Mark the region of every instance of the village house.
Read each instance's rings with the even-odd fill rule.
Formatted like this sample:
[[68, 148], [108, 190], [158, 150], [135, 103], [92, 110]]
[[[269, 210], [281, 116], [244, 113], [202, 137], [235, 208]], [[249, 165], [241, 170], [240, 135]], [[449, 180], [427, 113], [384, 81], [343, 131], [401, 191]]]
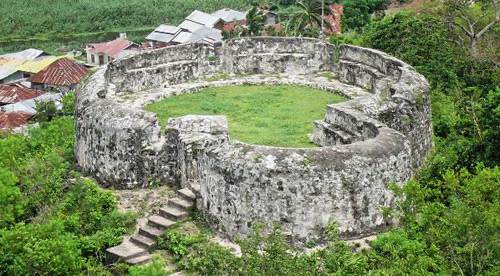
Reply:
[[54, 62], [47, 67], [28, 79], [31, 83], [31, 88], [35, 89], [39, 89], [47, 91], [67, 92], [75, 88], [78, 83], [86, 76], [89, 71], [86, 67], [67, 58], [62, 58]]
[[12, 82], [27, 78], [31, 75], [18, 69], [25, 63], [32, 61], [38, 61], [49, 58], [52, 58], [53, 56], [41, 50], [33, 49], [28, 49], [23, 51], [8, 54], [0, 55], [0, 84], [4, 83], [3, 84]]
[[88, 64], [98, 66], [104, 65], [113, 60], [123, 58], [136, 53], [140, 51], [141, 46], [133, 42], [126, 39], [126, 34], [122, 33], [119, 38], [112, 41], [101, 43], [94, 43], [88, 44], [86, 48], [87, 62]]
[[64, 58], [66, 57], [64, 56], [59, 56], [55, 57], [50, 57], [39, 60], [30, 60], [25, 62], [16, 69], [23, 74], [23, 78], [28, 78], [39, 72], [47, 67], [51, 64], [59, 59]]
[[179, 27], [168, 25], [161, 25], [157, 28], [146, 37], [146, 40], [150, 42], [153, 49], [162, 48], [173, 44], [172, 40], [177, 34], [181, 32], [181, 30]]
[[20, 83], [11, 83], [9, 84], [0, 84], [0, 106], [18, 103], [18, 102], [35, 98], [46, 93], [43, 91], [31, 89]]
[[325, 28], [324, 32], [331, 35], [340, 35], [342, 32], [342, 16], [344, 8], [343, 5], [338, 4], [334, 4], [329, 7], [331, 11], [332, 15], [325, 16], [325, 21], [329, 23], [330, 24], [330, 28]]
[[0, 112], [0, 132], [5, 132], [9, 130], [14, 130], [14, 131], [18, 128], [28, 124], [29, 119], [35, 114], [33, 114], [20, 111], [14, 111], [12, 112]]
[[228, 24], [232, 24], [235, 22], [245, 23], [245, 13], [225, 8], [210, 14], [196, 10], [191, 13], [178, 27], [169, 25], [161, 25], [148, 35], [145, 39], [151, 44], [153, 49], [161, 48], [167, 46], [187, 43], [197, 41], [202, 41], [210, 45], [222, 41], [222, 31], [226, 26]]
[[244, 21], [246, 18], [246, 13], [227, 8], [225, 8], [212, 13], [212, 16], [216, 17], [220, 19], [225, 23], [232, 23], [236, 21], [238, 22], [240, 21]]

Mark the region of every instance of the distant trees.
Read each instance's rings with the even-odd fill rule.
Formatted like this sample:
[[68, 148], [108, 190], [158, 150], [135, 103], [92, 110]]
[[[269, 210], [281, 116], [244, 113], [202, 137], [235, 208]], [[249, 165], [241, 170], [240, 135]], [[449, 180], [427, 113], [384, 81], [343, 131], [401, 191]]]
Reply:
[[442, 11], [445, 21], [456, 33], [458, 43], [462, 44], [466, 40], [468, 40], [471, 53], [475, 56], [478, 56], [477, 42], [484, 36], [486, 32], [490, 31], [495, 25], [500, 23], [500, 17], [499, 0], [494, 0], [472, 1], [470, 0], [446, 0], [442, 2]]
[[195, 9], [206, 12], [210, 12], [227, 7], [239, 10], [248, 10], [254, 0], [180, 0], [108, 0], [104, 1], [96, 0], [52, 1], [44, 1], [35, 6], [31, 0], [0, 0], [0, 8], [2, 15], [0, 19], [0, 36], [2, 40], [12, 37], [22, 37], [41, 36], [49, 34], [72, 34], [105, 31], [113, 31], [141, 27], [156, 27], [160, 24], [178, 24]]

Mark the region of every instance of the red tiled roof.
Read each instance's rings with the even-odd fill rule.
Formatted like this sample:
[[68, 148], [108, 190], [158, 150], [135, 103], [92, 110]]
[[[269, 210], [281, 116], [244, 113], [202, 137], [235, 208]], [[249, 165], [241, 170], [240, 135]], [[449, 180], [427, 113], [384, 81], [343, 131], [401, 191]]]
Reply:
[[[223, 27], [223, 31], [228, 32], [232, 32], [236, 26], [235, 22], [231, 22], [229, 23], [225, 23]], [[247, 23], [247, 21], [245, 20], [241, 20], [236, 22], [240, 25], [246, 25]]]
[[11, 104], [26, 100], [32, 99], [38, 97], [46, 92], [35, 90], [30, 89], [23, 85], [19, 83], [13, 83], [11, 84], [0, 84], [0, 104]]
[[118, 58], [120, 53], [121, 52], [129, 47], [129, 46], [134, 44], [133, 42], [120, 38], [115, 39], [115, 40], [103, 43], [97, 43], [89, 44], [88, 46], [90, 47], [89, 52], [97, 54], [100, 53], [104, 53], [115, 58]]
[[326, 21], [330, 24], [330, 28], [325, 29], [326, 34], [327, 33], [336, 34], [341, 34], [342, 28], [342, 22], [341, 17], [343, 13], [343, 9], [344, 9], [343, 5], [335, 4], [330, 6], [331, 12], [332, 10], [332, 15], [325, 16], [325, 21]]
[[8, 112], [6, 113], [1, 113], [0, 116], [0, 129], [5, 129], [14, 128], [25, 125], [28, 123], [28, 119], [34, 115], [24, 112]]
[[29, 80], [34, 83], [39, 83], [51, 85], [62, 86], [71, 85], [80, 82], [89, 70], [85, 67], [66, 58], [64, 58], [56, 61], [41, 71], [30, 78]]

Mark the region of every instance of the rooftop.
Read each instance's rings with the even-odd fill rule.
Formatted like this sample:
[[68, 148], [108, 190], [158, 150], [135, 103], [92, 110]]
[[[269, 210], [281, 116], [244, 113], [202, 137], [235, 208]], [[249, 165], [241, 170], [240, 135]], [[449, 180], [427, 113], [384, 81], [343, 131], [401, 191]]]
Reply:
[[34, 98], [18, 102], [14, 104], [5, 105], [0, 107], [0, 112], [23, 112], [32, 114], [36, 114], [36, 103], [42, 101], [51, 101], [55, 102], [58, 109], [62, 108], [62, 104], [58, 100], [63, 96], [58, 93], [46, 93]]
[[179, 26], [180, 29], [186, 30], [190, 32], [193, 32], [200, 28], [204, 26], [203, 24], [199, 23], [186, 19], [186, 20], [182, 22]]
[[195, 10], [185, 19], [211, 28], [215, 26], [221, 19], [212, 15], [196, 10]]
[[10, 84], [0, 84], [0, 104], [11, 104], [26, 100], [32, 99], [37, 97], [45, 93], [45, 92], [37, 90], [33, 90], [19, 83], [14, 83]]
[[167, 43], [171, 41], [175, 36], [177, 34], [182, 30], [178, 27], [173, 26], [169, 25], [161, 25], [149, 34], [146, 38], [148, 40], [158, 41]]
[[222, 32], [219, 30], [203, 26], [200, 27], [193, 32], [191, 32], [183, 31], [174, 37], [172, 41], [178, 43], [184, 43], [202, 40], [208, 38], [210, 42], [211, 41], [217, 42], [222, 40]]
[[27, 60], [21, 59], [3, 55], [5, 56], [0, 56], [0, 80], [4, 79], [18, 71], [18, 67], [23, 64]]
[[101, 43], [96, 43], [88, 44], [88, 50], [89, 52], [97, 54], [102, 53], [106, 54], [115, 58], [118, 58], [120, 54], [123, 50], [125, 50], [130, 46], [134, 44], [133, 42], [125, 39], [119, 38], [116, 39], [112, 41]]
[[242, 12], [227, 8], [225, 8], [212, 13], [213, 16], [221, 19], [227, 23], [237, 20], [236, 21], [246, 20], [246, 14]]
[[19, 71], [28, 72], [33, 74], [37, 73], [45, 68], [57, 60], [63, 58], [65, 58], [65, 56], [60, 56], [56, 57], [51, 57], [39, 60], [31, 60], [27, 61], [16, 69]]
[[10, 112], [0, 113], [0, 129], [5, 129], [14, 128], [25, 125], [28, 123], [28, 119], [34, 115], [32, 114], [20, 111], [15, 111], [17, 112]]
[[19, 59], [30, 60], [35, 60], [41, 58], [47, 57], [51, 57], [51, 55], [41, 50], [35, 49], [30, 48], [19, 52], [6, 54], [4, 55], [0, 55], [0, 59], [2, 57], [6, 57]]
[[83, 78], [89, 71], [86, 67], [71, 60], [67, 58], [63, 58], [54, 62], [47, 67], [30, 78], [30, 81], [34, 83], [41, 83], [50, 85], [63, 86], [71, 85], [80, 82]]

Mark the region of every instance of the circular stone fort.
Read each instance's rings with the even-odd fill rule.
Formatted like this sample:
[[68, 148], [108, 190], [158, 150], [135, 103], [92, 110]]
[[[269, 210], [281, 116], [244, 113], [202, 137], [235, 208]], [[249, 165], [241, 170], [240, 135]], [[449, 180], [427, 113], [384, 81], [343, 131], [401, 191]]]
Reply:
[[[115, 61], [91, 75], [80, 88], [77, 94], [76, 123], [76, 156], [79, 166], [102, 182], [118, 189], [131, 189], [159, 183], [176, 183], [197, 193], [197, 206], [212, 229], [230, 238], [241, 237], [252, 232], [252, 223], [279, 223], [292, 242], [297, 244], [324, 240], [324, 231], [329, 222], [339, 222], [341, 235], [346, 238], [356, 238], [376, 233], [392, 226], [395, 222], [383, 215], [383, 209], [395, 207], [396, 199], [390, 188], [392, 184], [403, 185], [416, 173], [431, 148], [431, 113], [428, 81], [410, 66], [379, 51], [348, 45], [336, 46], [317, 39], [298, 38], [252, 37], [225, 41], [214, 46], [198, 43], [168, 47]], [[325, 106], [325, 117], [311, 125], [310, 139], [318, 147], [304, 148], [289, 148], [247, 144], [230, 138], [226, 116], [199, 116], [191, 115], [169, 119], [166, 132], [162, 130], [156, 115], [143, 109], [149, 104], [173, 96], [196, 92], [202, 89], [229, 85], [294, 85], [309, 86], [345, 96], [349, 101]], [[221, 74], [229, 76], [221, 80], [213, 77]]]

